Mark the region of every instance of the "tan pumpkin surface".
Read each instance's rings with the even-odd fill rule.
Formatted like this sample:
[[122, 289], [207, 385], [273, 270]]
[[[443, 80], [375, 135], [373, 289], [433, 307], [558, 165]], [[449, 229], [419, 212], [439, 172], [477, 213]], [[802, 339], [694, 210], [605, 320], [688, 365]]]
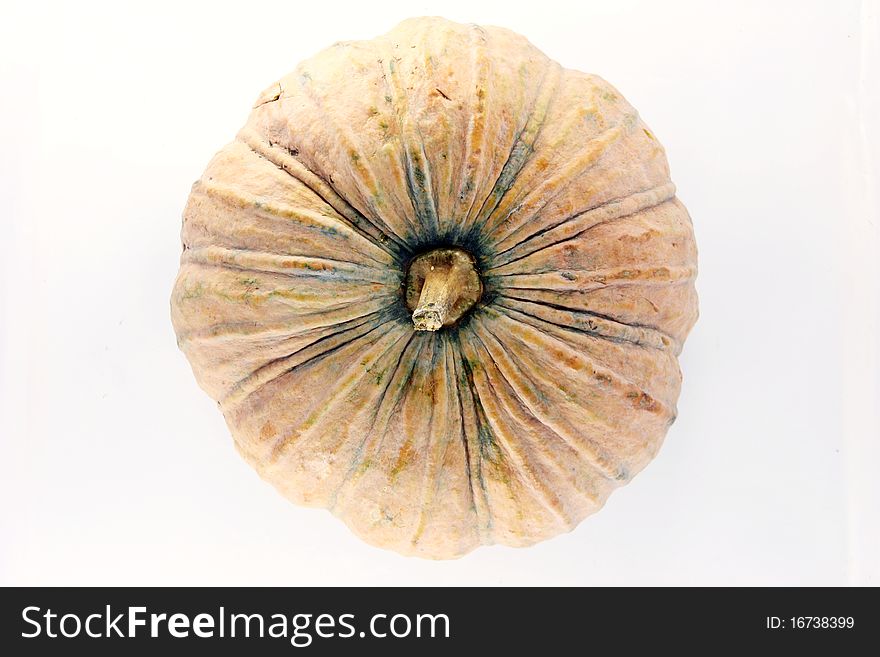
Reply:
[[[563, 68], [509, 30], [423, 18], [408, 20], [376, 40], [336, 43], [263, 91], [239, 136], [217, 154], [193, 189], [184, 213], [182, 265], [172, 295], [173, 328], [201, 387], [218, 402], [242, 456], [268, 481], [295, 503], [328, 508], [367, 542], [408, 554], [436, 558], [455, 558], [482, 544], [528, 545], [573, 528], [653, 459], [673, 419], [681, 380], [677, 356], [697, 316], [696, 251], [689, 215], [675, 195], [663, 147], [617, 90], [597, 76]], [[457, 246], [476, 260], [483, 294], [459, 322], [435, 331], [415, 331], [404, 288], [412, 257], [438, 246]]]

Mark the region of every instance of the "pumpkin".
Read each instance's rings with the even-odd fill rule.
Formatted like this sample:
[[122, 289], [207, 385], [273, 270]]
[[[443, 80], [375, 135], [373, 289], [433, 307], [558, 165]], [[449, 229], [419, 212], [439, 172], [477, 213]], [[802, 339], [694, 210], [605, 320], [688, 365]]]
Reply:
[[418, 17], [371, 41], [340, 42], [301, 64], [259, 96], [242, 131], [215, 156], [191, 192], [183, 217], [181, 266], [172, 294], [172, 320], [179, 342], [201, 386], [220, 405], [238, 450], [260, 475], [296, 504], [328, 508], [367, 542], [406, 554], [453, 559], [483, 544], [529, 545], [573, 528], [653, 459], [674, 417], [681, 380], [677, 357], [697, 316], [696, 251], [690, 217], [674, 193], [663, 146], [616, 89], [597, 76], [563, 68], [514, 32]]

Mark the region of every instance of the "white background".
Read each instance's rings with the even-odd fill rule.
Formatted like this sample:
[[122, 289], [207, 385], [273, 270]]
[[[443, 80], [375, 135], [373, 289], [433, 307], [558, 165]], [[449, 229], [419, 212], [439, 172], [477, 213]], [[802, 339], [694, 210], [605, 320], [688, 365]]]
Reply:
[[[589, 584], [880, 584], [880, 435], [878, 377], [878, 116], [878, 3], [844, 2], [655, 3], [651, 2], [311, 2], [250, 0], [238, 3], [23, 3], [4, 8], [0, 36], [0, 204], [2, 257], [0, 526], [0, 584], [312, 584]], [[440, 12], [454, 20], [503, 25], [521, 33], [563, 65], [600, 74], [624, 93], [667, 147], [674, 181], [694, 220], [700, 253], [701, 316], [681, 359], [685, 380], [676, 421], [657, 460], [572, 533], [527, 549], [483, 548], [454, 563], [421, 561], [366, 546], [326, 512], [291, 506], [238, 459], [216, 405], [198, 389], [171, 330], [168, 300], [178, 264], [180, 216], [190, 187], [214, 152], [234, 136], [259, 92], [305, 57], [338, 40], [374, 37], [406, 17]]]

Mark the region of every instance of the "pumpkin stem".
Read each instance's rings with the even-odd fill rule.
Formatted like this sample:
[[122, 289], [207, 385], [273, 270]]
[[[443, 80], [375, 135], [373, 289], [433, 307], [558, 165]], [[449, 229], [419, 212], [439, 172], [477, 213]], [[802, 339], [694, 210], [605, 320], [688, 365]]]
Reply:
[[452, 301], [456, 295], [454, 281], [456, 272], [452, 269], [432, 267], [425, 279], [418, 305], [412, 316], [415, 330], [435, 331], [442, 327], [448, 316]]
[[407, 303], [413, 311], [412, 318], [415, 331], [436, 331], [457, 321], [478, 299], [482, 291], [482, 286], [472, 258], [461, 249], [436, 249], [417, 257], [410, 267], [407, 284]]

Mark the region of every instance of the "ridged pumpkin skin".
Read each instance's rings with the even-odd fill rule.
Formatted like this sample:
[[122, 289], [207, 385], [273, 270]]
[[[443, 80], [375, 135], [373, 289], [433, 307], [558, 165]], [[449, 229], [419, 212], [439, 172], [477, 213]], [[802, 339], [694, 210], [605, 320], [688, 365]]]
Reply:
[[[298, 504], [326, 507], [372, 544], [423, 557], [454, 558], [482, 544], [528, 545], [571, 529], [652, 460], [674, 418], [681, 377], [676, 357], [697, 316], [695, 245], [689, 215], [676, 197], [662, 146], [616, 89], [596, 76], [562, 68], [510, 30], [422, 18], [408, 20], [378, 40], [338, 43], [307, 61], [262, 93], [238, 137], [217, 154], [193, 189], [184, 213], [182, 266], [171, 297], [174, 329], [199, 383], [222, 409], [239, 451], [261, 476]], [[403, 292], [409, 260], [436, 246], [458, 246], [477, 260], [483, 295], [458, 324], [435, 331], [416, 331]]]

